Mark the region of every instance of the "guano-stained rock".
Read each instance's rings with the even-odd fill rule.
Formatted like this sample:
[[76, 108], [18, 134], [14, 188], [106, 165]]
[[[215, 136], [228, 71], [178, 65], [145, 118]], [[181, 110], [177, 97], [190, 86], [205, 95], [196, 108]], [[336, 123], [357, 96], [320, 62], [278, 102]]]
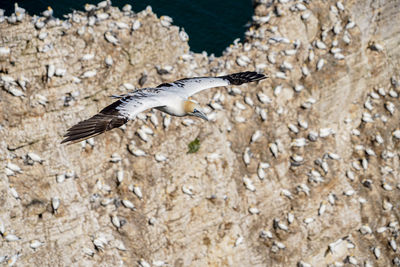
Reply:
[[[135, 14], [128, 5], [123, 11], [106, 3], [85, 6], [86, 12], [75, 11], [64, 21], [17, 14], [0, 20], [0, 199], [0, 258], [24, 266], [116, 266], [120, 265], [223, 266], [334, 266], [335, 262], [384, 266], [398, 263], [399, 226], [398, 205], [400, 201], [399, 148], [399, 115], [400, 65], [399, 34], [400, 8], [398, 1], [254, 1], [254, 23], [246, 32], [245, 44], [235, 41], [219, 58], [190, 52], [184, 31], [175, 26], [168, 16], [158, 18], [150, 8]], [[204, 106], [211, 120], [206, 122], [195, 119], [184, 125], [182, 118], [172, 118], [157, 111], [147, 111], [126, 126], [78, 144], [66, 146], [59, 144], [67, 128], [97, 112], [112, 101], [108, 95], [127, 93], [127, 87], [153, 86], [186, 77], [224, 74], [255, 69], [269, 75], [269, 79], [257, 84], [247, 84], [237, 88], [217, 88], [199, 93], [194, 98]], [[201, 142], [197, 153], [187, 153], [189, 145], [196, 137]], [[122, 170], [124, 179], [116, 178], [116, 173]], [[146, 141], [136, 133], [142, 128]]]

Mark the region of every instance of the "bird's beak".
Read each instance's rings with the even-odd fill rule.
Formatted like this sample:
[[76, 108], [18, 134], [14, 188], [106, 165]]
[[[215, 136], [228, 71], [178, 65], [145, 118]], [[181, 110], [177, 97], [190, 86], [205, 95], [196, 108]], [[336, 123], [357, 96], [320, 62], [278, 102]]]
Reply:
[[208, 117], [201, 111], [197, 110], [193, 113], [193, 115], [203, 119], [207, 121], [208, 121]]

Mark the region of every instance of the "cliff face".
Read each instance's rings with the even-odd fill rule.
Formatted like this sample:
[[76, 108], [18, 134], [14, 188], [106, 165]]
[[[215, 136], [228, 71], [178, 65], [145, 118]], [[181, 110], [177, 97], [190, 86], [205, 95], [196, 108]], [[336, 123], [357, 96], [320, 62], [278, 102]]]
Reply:
[[[0, 172], [0, 229], [2, 233], [0, 258], [21, 266], [55, 265], [70, 266], [168, 265], [173, 266], [270, 266], [318, 266], [344, 263], [367, 266], [398, 265], [400, 183], [399, 160], [399, 38], [400, 7], [398, 1], [316, 1], [305, 3], [298, 1], [257, 1], [252, 25], [246, 33], [247, 41], [229, 46], [222, 57], [214, 58], [190, 52], [185, 33], [170, 24], [168, 17], [157, 18], [149, 8], [137, 14], [112, 7], [98, 8], [86, 13], [73, 12], [66, 21], [26, 17], [16, 23], [0, 22], [1, 111]], [[81, 144], [67, 146], [59, 144], [67, 128], [97, 112], [112, 101], [108, 96], [141, 87], [148, 87], [185, 77], [217, 75], [255, 69], [269, 75], [269, 79], [256, 84], [214, 89], [197, 94], [194, 98], [207, 108], [210, 123], [191, 118], [172, 118], [157, 111], [148, 111], [122, 129], [117, 129]], [[200, 139], [200, 149], [195, 153], [188, 153], [188, 144], [196, 138]]]

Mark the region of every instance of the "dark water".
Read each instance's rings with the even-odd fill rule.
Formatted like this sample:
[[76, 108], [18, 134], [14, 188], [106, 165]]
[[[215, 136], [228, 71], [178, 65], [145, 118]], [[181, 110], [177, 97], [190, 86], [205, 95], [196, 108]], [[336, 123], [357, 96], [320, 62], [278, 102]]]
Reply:
[[[206, 50], [209, 53], [213, 53], [218, 56], [234, 39], [243, 37], [246, 27], [245, 25], [250, 21], [253, 12], [251, 0], [199, 0], [195, 1], [181, 0], [141, 0], [129, 1], [113, 0], [112, 4], [121, 8], [127, 3], [131, 4], [135, 12], [143, 10], [147, 5], [151, 5], [154, 11], [158, 16], [167, 15], [174, 19], [174, 25], [183, 27], [190, 37], [189, 42], [192, 51], [199, 52]], [[62, 18], [62, 15], [69, 13], [73, 10], [83, 10], [85, 3], [91, 3], [95, 4], [100, 1], [78, 0], [59, 0], [55, 1], [45, 0], [22, 0], [18, 2], [19, 6], [25, 8], [30, 15], [39, 14], [50, 6], [53, 8], [55, 17]], [[0, 8], [6, 10], [6, 15], [14, 11], [14, 0], [0, 0]]]

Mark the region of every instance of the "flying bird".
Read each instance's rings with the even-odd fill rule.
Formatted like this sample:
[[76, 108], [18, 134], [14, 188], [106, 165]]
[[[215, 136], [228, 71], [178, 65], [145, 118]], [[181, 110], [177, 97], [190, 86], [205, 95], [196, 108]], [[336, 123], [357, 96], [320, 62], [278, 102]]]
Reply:
[[205, 89], [222, 86], [233, 85], [239, 85], [250, 82], [257, 81], [267, 78], [265, 75], [247, 71], [218, 77], [204, 77], [186, 78], [170, 83], [165, 83], [161, 84], [155, 88], [145, 88], [133, 91], [127, 94], [121, 95], [114, 95], [111, 97], [119, 99], [103, 109], [97, 114], [90, 118], [81, 122], [70, 128], [64, 136], [65, 138], [61, 143], [69, 142], [74, 143], [84, 140], [123, 125], [130, 120], [134, 119], [137, 114], [151, 108], [155, 108], [170, 115], [182, 117], [187, 115], [196, 116], [205, 120], [209, 120], [199, 105], [193, 101], [187, 98]]

